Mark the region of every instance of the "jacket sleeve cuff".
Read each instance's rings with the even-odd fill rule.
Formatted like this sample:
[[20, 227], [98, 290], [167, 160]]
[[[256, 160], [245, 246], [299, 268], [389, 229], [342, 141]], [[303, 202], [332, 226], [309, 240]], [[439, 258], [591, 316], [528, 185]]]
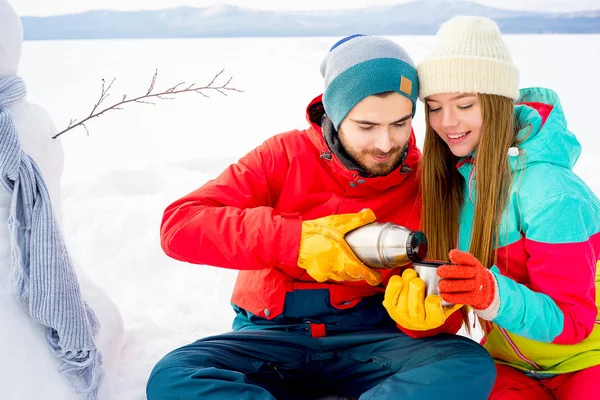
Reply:
[[437, 328], [431, 329], [432, 330], [420, 331], [412, 330], [404, 328], [397, 324], [398, 328], [404, 333], [408, 336], [416, 339], [434, 336], [444, 333], [455, 334], [459, 331], [462, 325], [462, 312], [454, 312], [445, 322], [445, 323]]
[[302, 218], [297, 214], [281, 214], [280, 235], [280, 244], [277, 256], [277, 263], [286, 267], [298, 267], [298, 262], [302, 225]]
[[498, 315], [500, 307], [500, 292], [499, 290], [497, 274], [499, 274], [499, 270], [495, 265], [489, 270], [492, 272], [488, 272], [492, 275], [494, 284], [494, 297], [491, 303], [488, 307], [482, 310], [473, 309], [476, 315], [481, 318], [485, 320], [490, 321], [494, 320]]

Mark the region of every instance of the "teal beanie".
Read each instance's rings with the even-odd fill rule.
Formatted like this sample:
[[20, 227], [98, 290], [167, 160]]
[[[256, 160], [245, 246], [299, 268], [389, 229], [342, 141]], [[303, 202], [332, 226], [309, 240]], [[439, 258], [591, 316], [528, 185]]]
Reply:
[[356, 34], [345, 38], [335, 43], [321, 64], [320, 69], [324, 82], [323, 105], [336, 130], [353, 107], [366, 97], [385, 92], [397, 92], [411, 100], [414, 114], [419, 91], [419, 84], [415, 65], [405, 50], [393, 41], [381, 37]]

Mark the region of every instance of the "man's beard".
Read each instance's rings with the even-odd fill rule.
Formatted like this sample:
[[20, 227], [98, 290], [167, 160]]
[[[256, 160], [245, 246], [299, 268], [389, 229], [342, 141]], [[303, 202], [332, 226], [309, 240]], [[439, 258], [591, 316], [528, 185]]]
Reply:
[[[358, 165], [371, 176], [384, 176], [389, 174], [399, 166], [402, 160], [403, 151], [405, 147], [395, 146], [387, 152], [383, 152], [377, 149], [365, 149], [359, 152], [349, 146], [341, 130], [339, 133], [339, 138], [346, 152], [357, 165]], [[378, 163], [371, 158], [374, 156], [392, 156], [389, 160], [384, 163]], [[373, 161], [367, 164], [365, 160], [371, 160]]]

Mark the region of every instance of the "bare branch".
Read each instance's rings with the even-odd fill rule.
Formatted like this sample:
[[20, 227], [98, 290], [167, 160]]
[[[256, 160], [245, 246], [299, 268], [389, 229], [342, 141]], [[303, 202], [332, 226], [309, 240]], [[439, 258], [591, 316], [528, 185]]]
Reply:
[[102, 89], [100, 97], [98, 101], [93, 107], [91, 113], [90, 111], [90, 116], [93, 115], [96, 110], [105, 99], [109, 96], [108, 92], [111, 88], [116, 79], [116, 78], [111, 81], [111, 83], [107, 86], [109, 87], [105, 87], [105, 81], [106, 80], [102, 79]]
[[224, 70], [223, 68], [221, 71], [214, 76], [210, 83], [206, 86], [207, 88], [212, 86], [216, 80], [221, 75]]
[[166, 93], [170, 93], [174, 91], [180, 86], [184, 84], [186, 82], [181, 82], [172, 87], [166, 90]]
[[227, 96], [226, 92], [242, 92], [244, 91], [229, 86], [232, 80], [231, 76], [224, 84], [217, 84], [217, 81], [224, 71], [224, 68], [214, 76], [208, 85], [199, 88], [195, 83], [187, 85], [183, 81], [162, 91], [154, 92], [154, 90], [158, 75], [158, 70], [156, 69], [148, 89], [145, 94], [133, 97], [123, 94], [122, 100], [105, 108], [98, 110], [101, 105], [110, 95], [110, 91], [116, 79], [113, 79], [107, 86], [105, 79], [102, 79], [102, 86], [100, 96], [87, 117], [80, 120], [75, 119], [71, 119], [67, 127], [52, 137], [54, 139], [77, 127], [83, 127], [89, 136], [89, 131], [86, 125], [91, 119], [96, 118], [111, 110], [121, 110], [123, 105], [130, 103], [137, 103], [155, 105], [155, 103], [147, 99], [156, 98], [162, 100], [173, 100], [177, 94], [195, 92], [207, 98], [211, 98], [204, 91], [217, 91], [223, 95]]
[[137, 100], [136, 103], [145, 104], [155, 105], [155, 103], [153, 102], [148, 101], [144, 100]]
[[155, 72], [151, 81], [151, 83], [148, 90], [147, 91], [147, 95], [151, 93], [154, 87], [157, 77], [158, 73], [158, 69], [155, 69]]

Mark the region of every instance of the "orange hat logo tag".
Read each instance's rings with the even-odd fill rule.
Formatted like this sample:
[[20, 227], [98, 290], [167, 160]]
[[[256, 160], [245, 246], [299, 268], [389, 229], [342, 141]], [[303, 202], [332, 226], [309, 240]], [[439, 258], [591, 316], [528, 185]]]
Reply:
[[404, 93], [410, 96], [412, 91], [412, 81], [406, 77], [402, 76], [400, 82], [399, 90]]

